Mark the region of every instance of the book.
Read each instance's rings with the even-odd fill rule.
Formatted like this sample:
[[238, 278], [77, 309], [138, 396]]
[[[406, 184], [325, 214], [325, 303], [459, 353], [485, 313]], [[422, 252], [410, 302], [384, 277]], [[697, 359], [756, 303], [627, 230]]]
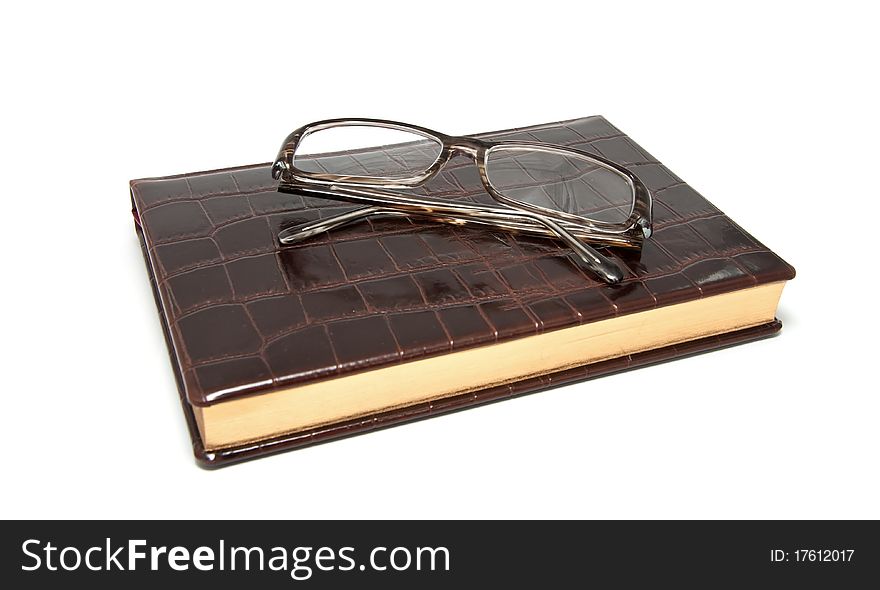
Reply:
[[[654, 194], [654, 233], [639, 251], [609, 248], [602, 250], [625, 270], [626, 278], [614, 287], [595, 280], [571, 261], [566, 246], [550, 239], [481, 228], [466, 228], [411, 218], [377, 218], [335, 230], [290, 247], [280, 247], [275, 236], [284, 228], [347, 211], [353, 204], [277, 191], [268, 163], [131, 181], [132, 210], [197, 458], [205, 466], [214, 467], [674, 358], [773, 335], [781, 328], [774, 315], [785, 282], [793, 278], [795, 270], [604, 118], [598, 116], [478, 135], [487, 138], [538, 141], [570, 146], [600, 155], [631, 169]], [[440, 174], [418, 189], [429, 195], [489, 202], [472, 161], [454, 156]]]

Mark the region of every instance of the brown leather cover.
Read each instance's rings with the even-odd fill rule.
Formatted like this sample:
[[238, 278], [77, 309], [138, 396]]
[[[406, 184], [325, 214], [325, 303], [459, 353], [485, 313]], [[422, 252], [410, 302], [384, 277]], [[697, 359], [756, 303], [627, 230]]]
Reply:
[[[284, 227], [338, 213], [353, 205], [277, 192], [267, 164], [131, 181], [133, 210], [198, 459], [205, 465], [217, 465], [296, 447], [697, 352], [767, 336], [779, 330], [780, 322], [604, 362], [495, 388], [217, 452], [204, 451], [189, 405], [203, 406], [241, 396], [535, 334], [794, 277], [795, 271], [601, 116], [485, 134], [487, 138], [521, 139], [567, 145], [600, 154], [629, 168], [653, 191], [655, 232], [641, 252], [607, 251], [628, 272], [623, 284], [611, 287], [593, 279], [568, 260], [565, 247], [547, 239], [401, 219], [374, 220], [341, 229], [290, 248], [279, 248], [274, 237]], [[420, 191], [450, 198], [487, 199], [474, 166], [466, 158], [456, 158]]]

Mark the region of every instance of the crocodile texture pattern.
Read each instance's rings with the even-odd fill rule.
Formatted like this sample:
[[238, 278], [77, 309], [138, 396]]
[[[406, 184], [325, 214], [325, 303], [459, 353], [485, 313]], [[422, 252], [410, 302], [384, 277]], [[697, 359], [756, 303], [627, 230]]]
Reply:
[[[575, 147], [616, 161], [636, 173], [654, 194], [654, 233], [641, 251], [605, 250], [628, 273], [621, 285], [609, 286], [592, 279], [569, 260], [567, 248], [549, 239], [397, 218], [376, 219], [337, 230], [292, 247], [279, 247], [274, 236], [284, 228], [342, 212], [351, 204], [276, 192], [268, 164], [131, 181], [133, 211], [182, 392], [188, 404], [207, 405], [235, 397], [525, 336], [794, 277], [794, 269], [741, 228], [603, 117], [588, 118], [479, 135], [484, 138], [540, 141]], [[487, 199], [472, 161], [455, 157], [421, 192], [478, 201]], [[486, 400], [602, 373], [596, 366], [486, 394]], [[605, 372], [688, 353], [688, 346], [609, 361]], [[694, 345], [693, 351], [766, 335], [779, 329], [774, 325]], [[320, 434], [306, 432], [275, 446], [298, 446]], [[399, 413], [396, 419], [410, 419], [425, 411], [415, 407]], [[380, 426], [381, 418], [372, 418], [354, 430]], [[459, 406], [480, 401], [474, 393], [470, 402], [459, 399]], [[455, 397], [440, 404], [455, 406]], [[335, 435], [349, 433], [349, 424]]]

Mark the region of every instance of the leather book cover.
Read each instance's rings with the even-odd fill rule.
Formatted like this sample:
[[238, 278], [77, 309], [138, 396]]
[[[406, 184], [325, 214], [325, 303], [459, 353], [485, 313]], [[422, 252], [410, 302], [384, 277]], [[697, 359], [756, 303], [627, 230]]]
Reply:
[[[463, 394], [230, 448], [205, 451], [192, 409], [246, 396], [523, 337], [792, 278], [795, 270], [745, 231], [603, 117], [589, 118], [483, 134], [479, 137], [537, 141], [568, 145], [603, 156], [631, 169], [654, 194], [654, 233], [640, 253], [605, 249], [627, 273], [622, 285], [610, 286], [593, 279], [568, 260], [566, 247], [548, 239], [401, 218], [372, 220], [336, 230], [292, 247], [280, 247], [275, 238], [280, 229], [346, 211], [352, 204], [276, 192], [268, 163], [160, 178], [131, 180], [133, 213], [197, 458], [204, 466], [217, 466], [627, 369], [772, 335], [780, 329], [779, 321]], [[480, 201], [487, 198], [471, 160], [454, 157], [440, 174], [418, 189], [426, 194]]]

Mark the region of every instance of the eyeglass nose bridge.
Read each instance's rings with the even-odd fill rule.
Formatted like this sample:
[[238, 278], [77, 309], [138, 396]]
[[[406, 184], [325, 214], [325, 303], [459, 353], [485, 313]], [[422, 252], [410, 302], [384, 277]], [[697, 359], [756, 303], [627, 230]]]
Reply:
[[481, 141], [474, 138], [463, 136], [448, 136], [444, 138], [446, 144], [450, 149], [453, 154], [466, 154], [471, 156], [477, 158], [481, 150], [485, 148], [485, 144]]

